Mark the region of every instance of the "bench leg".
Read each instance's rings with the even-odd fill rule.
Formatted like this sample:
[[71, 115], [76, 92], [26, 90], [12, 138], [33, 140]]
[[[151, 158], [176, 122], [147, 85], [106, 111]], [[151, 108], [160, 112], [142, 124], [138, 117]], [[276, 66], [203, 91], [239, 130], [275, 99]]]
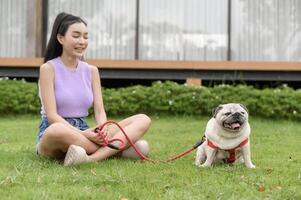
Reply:
[[187, 78], [186, 80], [186, 84], [190, 86], [198, 86], [202, 85], [202, 83], [201, 79], [197, 78]]

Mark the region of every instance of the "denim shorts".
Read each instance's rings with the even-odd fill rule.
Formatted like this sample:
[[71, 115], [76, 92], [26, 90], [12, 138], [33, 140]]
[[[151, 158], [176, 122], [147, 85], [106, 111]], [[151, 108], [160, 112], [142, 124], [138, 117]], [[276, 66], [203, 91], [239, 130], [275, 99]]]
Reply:
[[[78, 129], [83, 131], [89, 128], [85, 118], [83, 117], [79, 118], [64, 118], [66, 121], [74, 127], [78, 128]], [[43, 116], [41, 119], [39, 126], [37, 137], [37, 144], [39, 143], [44, 134], [45, 130], [49, 125], [47, 117]]]

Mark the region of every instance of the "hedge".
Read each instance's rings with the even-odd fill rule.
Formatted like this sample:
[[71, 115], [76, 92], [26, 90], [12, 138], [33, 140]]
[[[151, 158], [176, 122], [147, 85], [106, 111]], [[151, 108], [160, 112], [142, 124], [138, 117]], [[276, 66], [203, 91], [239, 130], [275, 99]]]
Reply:
[[[301, 119], [301, 90], [297, 90], [284, 86], [272, 89], [257, 89], [251, 86], [243, 85], [234, 86], [228, 85], [220, 85], [212, 87], [196, 86], [189, 86], [168, 81], [166, 82], [155, 82], [150, 86], [143, 86], [139, 85], [115, 89], [109, 89], [103, 88], [103, 94], [105, 106], [107, 114], [111, 116], [124, 115], [128, 115], [136, 113], [146, 113], [150, 115], [156, 114], [179, 115], [201, 115], [206, 116], [210, 115], [213, 108], [220, 104], [231, 102], [238, 102], [246, 105], [252, 115], [257, 116], [273, 118], [292, 119]], [[23, 81], [0, 79], [0, 114], [38, 114], [40, 109], [40, 103], [38, 95], [38, 88], [37, 83], [31, 83]]]

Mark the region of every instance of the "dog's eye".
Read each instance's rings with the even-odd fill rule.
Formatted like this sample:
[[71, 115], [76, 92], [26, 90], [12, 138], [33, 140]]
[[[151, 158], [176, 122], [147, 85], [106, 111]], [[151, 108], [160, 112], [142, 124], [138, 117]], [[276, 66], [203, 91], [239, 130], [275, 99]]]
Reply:
[[246, 112], [242, 112], [240, 113], [244, 115], [245, 113]]
[[232, 113], [230, 112], [225, 113], [224, 115], [228, 116]]

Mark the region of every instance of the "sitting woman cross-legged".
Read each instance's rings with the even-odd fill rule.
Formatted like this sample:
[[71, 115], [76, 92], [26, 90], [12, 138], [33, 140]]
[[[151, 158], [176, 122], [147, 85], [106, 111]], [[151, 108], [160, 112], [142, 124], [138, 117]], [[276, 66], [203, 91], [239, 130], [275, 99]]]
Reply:
[[[119, 155], [132, 158], [140, 158], [129, 145], [121, 131], [115, 126], [107, 127], [103, 138], [93, 131], [95, 128], [105, 123], [107, 119], [101, 92], [100, 77], [97, 67], [92, 66], [81, 60], [88, 45], [88, 34], [86, 22], [79, 17], [70, 14], [60, 13], [55, 20], [45, 54], [44, 63], [40, 68], [39, 87], [39, 94], [41, 101], [41, 120], [38, 133], [37, 153], [42, 156], [46, 156], [64, 160], [64, 166], [76, 165], [83, 163], [102, 160], [114, 155]], [[151, 121], [149, 117], [143, 114], [138, 114], [117, 122], [125, 131], [130, 139], [143, 154], [148, 156], [149, 150], [149, 144], [144, 140], [139, 140], [149, 128]], [[128, 148], [121, 152], [117, 150], [107, 147], [103, 139], [113, 139], [118, 138], [125, 142]], [[88, 114], [88, 109], [93, 105], [95, 121], [97, 126], [89, 128], [86, 121]]]

